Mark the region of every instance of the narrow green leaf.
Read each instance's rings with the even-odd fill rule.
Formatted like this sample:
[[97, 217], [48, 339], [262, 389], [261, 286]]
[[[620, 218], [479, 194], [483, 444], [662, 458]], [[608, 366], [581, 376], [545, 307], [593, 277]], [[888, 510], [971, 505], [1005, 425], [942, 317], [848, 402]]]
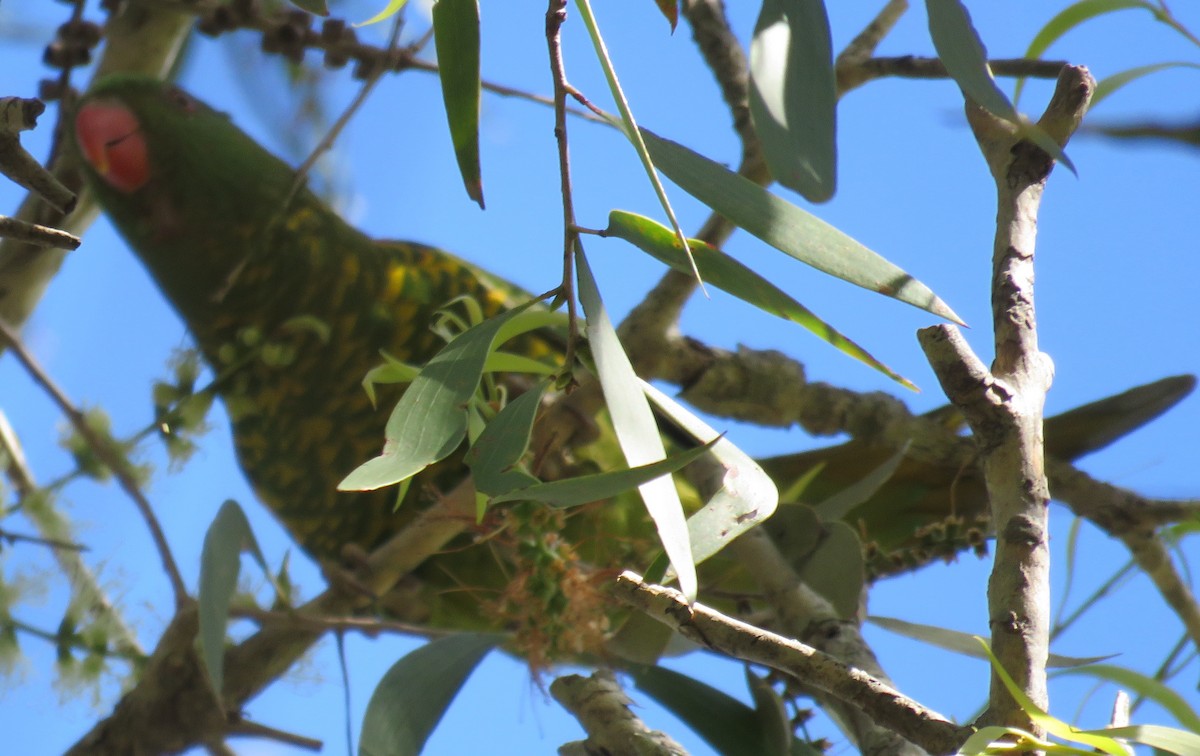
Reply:
[[484, 370], [489, 373], [527, 373], [537, 375], [550, 375], [556, 372], [556, 368], [541, 361], [521, 355], [507, 352], [496, 351], [489, 354]]
[[1153, 725], [1135, 725], [1090, 732], [1143, 744], [1179, 756], [1194, 756], [1200, 753], [1200, 733]]
[[729, 543], [773, 514], [778, 506], [778, 493], [774, 483], [754, 460], [684, 407], [648, 383], [642, 381], [642, 388], [653, 403], [675, 424], [709, 449], [712, 456], [724, 469], [720, 487], [701, 508], [687, 519], [693, 561], [699, 564], [720, 551]]
[[789, 754], [792, 750], [794, 725], [781, 697], [769, 680], [758, 676], [748, 664], [744, 668], [744, 677], [753, 702], [755, 712], [763, 738], [769, 742], [768, 753]]
[[[1038, 31], [1028, 48], [1024, 57], [1037, 60], [1052, 44], [1078, 25], [1097, 16], [1119, 10], [1140, 7], [1144, 7], [1154, 12], [1153, 6], [1145, 0], [1080, 0], [1057, 14]], [[1025, 84], [1025, 78], [1021, 77], [1017, 82], [1014, 92], [1014, 101], [1019, 101]], [[1092, 107], [1097, 102], [1093, 96]]]
[[538, 385], [528, 390], [506, 405], [484, 429], [467, 453], [465, 462], [470, 467], [477, 491], [490, 495], [498, 495], [538, 483], [538, 479], [518, 466], [528, 447], [534, 422], [541, 399], [549, 385], [549, 381], [541, 381]]
[[364, 756], [415, 756], [420, 753], [428, 738], [475, 667], [501, 640], [497, 635], [461, 633], [434, 640], [418, 648], [396, 662], [385, 674], [373, 693], [365, 712], [360, 736], [359, 755]]
[[1086, 745], [1112, 756], [1128, 756], [1123, 745], [1108, 735], [1096, 735], [1076, 728], [1050, 715], [1035, 704], [1013, 680], [994, 655], [986, 641], [976, 635], [977, 641], [985, 651], [992, 665], [1008, 692], [1034, 722], [1048, 733], [1062, 739]]
[[[988, 659], [987, 654], [980, 649], [977, 635], [940, 627], [906, 621], [901, 619], [876, 616], [868, 616], [867, 621], [897, 634], [914, 639], [939, 648], [973, 658]], [[1105, 666], [1096, 664], [1114, 658], [1115, 654], [1093, 657], [1074, 657], [1050, 653], [1046, 665], [1055, 668], [1072, 668], [1069, 673], [1075, 674], [1085, 672], [1090, 669], [1087, 665]]]
[[1056, 41], [1074, 28], [1086, 21], [1100, 15], [1126, 9], [1143, 8], [1153, 13], [1157, 11], [1154, 5], [1146, 0], [1080, 0], [1060, 12], [1044, 25], [1031, 42], [1024, 57], [1038, 59]]
[[[783, 291], [749, 268], [720, 250], [698, 239], [688, 239], [693, 262], [705, 281], [764, 311], [800, 325], [837, 349], [879, 371], [908, 388], [916, 390], [915, 385], [876, 359], [864, 349], [829, 325]], [[601, 233], [625, 240], [664, 263], [680, 271], [687, 272], [687, 264], [673, 235], [669, 229], [646, 217], [618, 210], [610, 211], [608, 227]]]
[[383, 356], [386, 362], [369, 370], [362, 380], [362, 386], [370, 399], [373, 407], [376, 403], [377, 399], [374, 386], [381, 384], [385, 385], [401, 383], [411, 383], [420, 372], [419, 368], [415, 367], [394, 359], [385, 353]]
[[[635, 467], [663, 460], [665, 452], [651, 409], [605, 309], [593, 275], [581, 245], [575, 248], [579, 298], [586, 316], [586, 332], [605, 399], [619, 443], [629, 465]], [[665, 550], [679, 578], [680, 589], [690, 601], [696, 598], [697, 582], [683, 507], [671, 478], [660, 478], [640, 485], [639, 490]]]
[[1151, 699], [1172, 715], [1182, 726], [1196, 733], [1200, 733], [1200, 716], [1187, 702], [1184, 698], [1160, 681], [1130, 669], [1114, 665], [1096, 664], [1091, 666], [1067, 670], [1060, 674], [1090, 676], [1111, 682], [1142, 697]]
[[837, 95], [828, 19], [823, 0], [763, 0], [750, 49], [750, 111], [771, 174], [781, 184], [796, 191], [812, 202], [824, 202], [832, 197], [836, 189], [836, 113]]
[[704, 683], [682, 674], [659, 666], [639, 666], [631, 666], [628, 672], [638, 690], [653, 698], [698, 734], [719, 753], [729, 756], [764, 756], [780, 753], [771, 747], [770, 736], [762, 730], [758, 714], [752, 708], [723, 692]]
[[[665, 190], [658, 176], [654, 161], [644, 141], [644, 134], [637, 124], [620, 84], [590, 4], [589, 0], [576, 0], [576, 5], [587, 29], [611, 92], [621, 117], [620, 121], [610, 121], [622, 131], [634, 147], [650, 182], [669, 221], [682, 247], [686, 248], [686, 236], [675, 215]], [[693, 274], [703, 284], [698, 272], [693, 268]]]
[[240, 570], [240, 554], [247, 549], [269, 576], [265, 560], [243, 511], [235, 501], [226, 500], [207, 531], [202, 548], [198, 603], [200, 653], [214, 689], [220, 695], [223, 683], [224, 640], [230, 602], [235, 591]]
[[1032, 142], [1076, 174], [1076, 169], [1059, 144], [1037, 124], [1020, 114], [996, 84], [989, 67], [986, 50], [972, 24], [968, 11], [959, 0], [926, 0], [931, 36], [937, 51], [948, 72], [966, 96], [996, 116], [1017, 126], [1019, 136]]
[[462, 441], [467, 432], [467, 405], [478, 386], [489, 354], [493, 350], [497, 335], [507, 321], [531, 306], [531, 302], [480, 323], [461, 333], [433, 357], [407, 388], [387, 422], [383, 454], [359, 466], [339, 484], [339, 490], [372, 490], [405, 480], [452, 453]]
[[988, 66], [987, 53], [971, 21], [969, 13], [960, 0], [926, 0], [929, 27], [932, 40], [940, 58], [951, 76], [967, 96], [996, 116], [1015, 124], [1020, 122], [1020, 117], [1013, 105], [996, 84]]
[[657, 166], [680, 187], [740, 227], [775, 248], [817, 269], [851, 283], [913, 305], [961, 325], [961, 319], [925, 285], [839, 230], [723, 166], [683, 146], [642, 129], [642, 134]]
[[387, 19], [399, 12], [406, 4], [408, 0], [389, 0], [387, 4], [379, 13], [365, 21], [354, 24], [355, 27], [363, 27], [377, 23]]
[[563, 509], [610, 498], [659, 479], [670, 480], [667, 476], [691, 463], [710, 450], [711, 446], [700, 446], [679, 452], [659, 461], [622, 470], [610, 471], [532, 485], [527, 487], [506, 492], [492, 499], [492, 503], [522, 500], [541, 501]]
[[1200, 69], [1200, 64], [1180, 61], [1175, 61], [1135, 67], [1106, 77], [1098, 82], [1088, 109], [1093, 109], [1103, 100], [1124, 86], [1147, 75], [1172, 68], [1187, 68]]
[[444, 103], [458, 165], [468, 196], [483, 209], [485, 205], [482, 186], [479, 141], [479, 122], [481, 89], [480, 74], [480, 16], [478, 0], [439, 0], [433, 6], [432, 15], [436, 53]]
[[505, 322], [498, 333], [496, 339], [497, 345], [501, 345], [516, 337], [532, 331], [543, 330], [556, 331], [565, 334], [567, 327], [567, 317], [564, 312], [540, 306], [531, 305], [527, 308], [523, 309]]

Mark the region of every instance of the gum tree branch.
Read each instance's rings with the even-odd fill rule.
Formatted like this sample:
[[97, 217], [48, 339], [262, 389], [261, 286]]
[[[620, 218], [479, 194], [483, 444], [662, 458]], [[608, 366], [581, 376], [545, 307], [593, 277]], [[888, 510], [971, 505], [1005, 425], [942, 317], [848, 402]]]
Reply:
[[[1045, 667], [1048, 652], [1050, 617], [1048, 525], [1049, 489], [1045, 472], [1045, 453], [1042, 423], [1045, 396], [1054, 375], [1051, 361], [1038, 347], [1033, 285], [1037, 217], [1043, 190], [1055, 162], [1047, 153], [1016, 135], [1014, 127], [967, 99], [966, 115], [996, 183], [998, 211], [993, 253], [992, 298], [995, 356], [990, 370], [974, 355], [956, 327], [938, 326], [919, 331], [920, 341], [947, 396], [963, 411], [979, 445], [996, 541], [995, 561], [988, 589], [989, 616], [994, 654], [1019, 687], [1041, 708], [1048, 708]], [[1038, 124], [1060, 145], [1065, 145], [1086, 111], [1095, 83], [1085, 67], [1063, 67], [1056, 91]], [[993, 671], [989, 706], [980, 722], [1017, 727], [1041, 735], [1039, 727], [1011, 696]]]
[[557, 678], [550, 685], [550, 694], [578, 720], [588, 734], [587, 740], [567, 743], [558, 750], [565, 756], [586, 756], [592, 754], [637, 754], [641, 756], [686, 756], [686, 751], [666, 734], [649, 728], [630, 709], [631, 701], [610, 671], [600, 670], [588, 677], [569, 675]]
[[789, 639], [725, 616], [699, 603], [689, 604], [682, 594], [672, 589], [645, 583], [640, 576], [627, 571], [617, 578], [612, 589], [617, 598], [674, 629], [690, 640], [712, 650], [789, 674], [861, 710], [872, 720], [900, 733], [932, 754], [953, 754], [973, 729], [956, 725], [891, 688], [866, 672], [796, 640]]
[[143, 670], [138, 684], [122, 697], [111, 715], [98, 723], [67, 752], [87, 755], [172, 752], [212, 741], [236, 732], [242, 706], [290, 668], [329, 628], [322, 618], [347, 614], [370, 603], [377, 596], [385, 596], [398, 581], [445, 546], [475, 521], [475, 493], [469, 479], [422, 513], [402, 531], [370, 555], [363, 569], [349, 581], [335, 581], [322, 593], [294, 611], [301, 617], [315, 616], [316, 622], [288, 618], [277, 620], [263, 615], [260, 631], [226, 651], [223, 693], [218, 703], [196, 653], [195, 643], [198, 621], [194, 602], [189, 602], [175, 613]]
[[[758, 528], [743, 535], [732, 544], [733, 556], [758, 582], [764, 593], [764, 600], [774, 608], [779, 625], [787, 635], [871, 676], [880, 683], [891, 688], [895, 686], [862, 636], [859, 621], [843, 619], [829, 602], [803, 583], [775, 543], [762, 529]], [[926, 750], [904, 738], [904, 734], [877, 722], [859, 707], [799, 678], [800, 683], [849, 734], [861, 753], [901, 756], [925, 756]]]

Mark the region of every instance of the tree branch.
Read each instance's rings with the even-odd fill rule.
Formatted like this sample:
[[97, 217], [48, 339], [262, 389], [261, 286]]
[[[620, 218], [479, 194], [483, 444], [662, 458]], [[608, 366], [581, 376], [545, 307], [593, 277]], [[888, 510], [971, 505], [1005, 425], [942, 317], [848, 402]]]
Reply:
[[[1042, 409], [1054, 370], [1049, 358], [1038, 347], [1033, 286], [1037, 215], [1044, 186], [1054, 161], [1046, 152], [1015, 135], [1015, 127], [967, 99], [966, 114], [995, 181], [998, 198], [997, 224], [993, 253], [992, 298], [995, 357], [990, 372], [972, 352], [956, 328], [943, 325], [919, 331], [920, 340], [947, 396], [963, 411], [979, 443], [994, 530], [997, 536], [995, 562], [988, 588], [992, 649], [1001, 664], [1036, 705], [1048, 709], [1045, 668], [1048, 653], [1050, 614], [1048, 529], [1047, 507], [1051, 498], [1046, 477]], [[1084, 67], [1065, 67], [1039, 125], [1061, 145], [1065, 145], [1086, 111], [1095, 83]], [[988, 710], [981, 719], [983, 723], [1017, 727], [1041, 735], [1040, 727], [1015, 701], [993, 671]]]
[[565, 744], [559, 749], [559, 754], [579, 756], [591, 754], [637, 754], [641, 756], [686, 756], [686, 751], [666, 734], [648, 727], [628, 708], [631, 702], [610, 671], [600, 670], [587, 677], [569, 675], [556, 678], [550, 685], [551, 695], [576, 718], [588, 733], [588, 740]]
[[793, 675], [808, 684], [860, 709], [874, 721], [907, 736], [931, 754], [954, 753], [973, 729], [954, 724], [889, 687], [862, 670], [846, 664], [819, 650], [725, 616], [699, 603], [690, 604], [682, 594], [672, 589], [645, 583], [640, 576], [626, 570], [613, 584], [612, 589], [617, 598], [678, 631], [686, 638], [715, 651]]

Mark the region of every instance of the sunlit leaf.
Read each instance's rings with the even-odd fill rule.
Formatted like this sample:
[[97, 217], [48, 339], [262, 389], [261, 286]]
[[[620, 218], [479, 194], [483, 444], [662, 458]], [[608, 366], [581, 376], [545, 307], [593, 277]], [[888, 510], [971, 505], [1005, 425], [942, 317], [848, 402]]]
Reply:
[[1130, 669], [1114, 665], [1097, 664], [1064, 671], [1063, 675], [1082, 675], [1095, 677], [1115, 684], [1142, 697], [1152, 700], [1168, 712], [1184, 727], [1196, 733], [1200, 733], [1200, 715], [1187, 702], [1184, 698], [1158, 680]]
[[[864, 349], [813, 314], [805, 307], [761, 276], [732, 257], [700, 240], [688, 239], [693, 261], [705, 281], [767, 312], [800, 325], [844, 353], [883, 373], [907, 388], [916, 389], [913, 384], [877, 360]], [[674, 236], [669, 229], [646, 217], [618, 210], [610, 211], [608, 226], [603, 233], [626, 240], [672, 268], [686, 272], [688, 264]]]
[[339, 490], [372, 490], [406, 480], [453, 452], [465, 437], [467, 429], [467, 404], [478, 386], [488, 357], [503, 326], [533, 304], [528, 303], [471, 327], [450, 342], [430, 360], [408, 387], [393, 411], [386, 426], [384, 453], [356, 468], [339, 485]]
[[1135, 725], [1126, 727], [1112, 728], [1101, 731], [1090, 731], [1094, 733], [1103, 732], [1104, 735], [1150, 746], [1156, 749], [1180, 756], [1193, 756], [1200, 753], [1200, 733], [1153, 725]]
[[985, 640], [976, 636], [976, 640], [984, 650], [992, 665], [992, 668], [1000, 678], [1009, 693], [1036, 725], [1055, 737], [1089, 746], [1111, 756], [1128, 756], [1127, 749], [1110, 735], [1099, 735], [1078, 729], [1050, 715], [1033, 702], [1013, 680], [994, 655]]
[[362, 27], [374, 24], [380, 22], [389, 18], [397, 13], [406, 5], [408, 0], [389, 0], [386, 6], [378, 13], [367, 20], [353, 25], [357, 27]]
[[940, 58], [951, 76], [967, 96], [996, 116], [1013, 123], [1020, 122], [1019, 115], [1012, 104], [996, 84], [989, 69], [986, 50], [971, 21], [969, 13], [960, 0], [926, 0], [931, 37]]
[[687, 409], [648, 383], [643, 382], [642, 386], [647, 395], [665, 416], [699, 442], [708, 445], [712, 458], [724, 469], [719, 486], [701, 508], [687, 519], [693, 561], [699, 564], [720, 551], [734, 539], [771, 516], [778, 506], [778, 494], [775, 485], [758, 464], [728, 439], [722, 436]]
[[433, 6], [432, 15], [439, 74], [448, 122], [458, 165], [468, 196], [483, 209], [484, 203], [481, 174], [479, 140], [480, 84], [480, 18], [478, 0], [439, 0]]
[[1098, 82], [1089, 107], [1094, 108], [1100, 102], [1124, 86], [1144, 76], [1164, 70], [1175, 68], [1185, 68], [1200, 69], [1200, 64], [1178, 61], [1140, 66], [1125, 70], [1104, 78]]
[[1040, 126], [1021, 115], [996, 84], [988, 65], [987, 53], [971, 21], [968, 11], [959, 0], [926, 0], [931, 36], [940, 58], [951, 76], [969, 98], [994, 115], [1017, 126], [1019, 135], [1035, 144], [1074, 173], [1075, 167], [1059, 145]]
[[[605, 309], [582, 246], [576, 248], [576, 258], [579, 299], [587, 318], [586, 331], [605, 399], [619, 443], [630, 466], [637, 467], [665, 459], [665, 451], [646, 397]], [[690, 601], [696, 599], [697, 583], [683, 507], [671, 478], [660, 478], [641, 485], [639, 489], [664, 548], [679, 578], [680, 589]]]
[[895, 298], [957, 323], [963, 323], [948, 306], [922, 283], [839, 230], [723, 166], [683, 146], [642, 129], [642, 134], [656, 164], [676, 184], [735, 224], [779, 250], [824, 272], [870, 290]]
[[772, 176], [781, 184], [798, 192], [813, 203], [831, 199], [836, 189], [836, 113], [837, 97], [829, 25], [823, 0], [763, 0], [750, 49], [750, 76], [749, 108]]
[[[644, 135], [638, 126], [620, 84], [590, 4], [590, 0], [576, 0], [576, 5], [587, 29], [620, 115], [620, 120], [612, 120], [612, 124], [621, 130], [633, 145], [659, 201], [682, 246], [686, 247], [685, 241], [686, 236], [676, 217], [661, 181], [657, 173], [654, 161], [644, 141]], [[698, 272], [693, 271], [694, 275], [699, 276]]]
[[534, 500], [565, 508], [607, 499], [660, 479], [670, 482], [669, 475], [693, 462], [709, 450], [710, 446], [700, 446], [679, 452], [659, 461], [622, 470], [609, 471], [531, 485], [527, 487], [509, 491], [495, 497], [493, 503], [521, 500]]

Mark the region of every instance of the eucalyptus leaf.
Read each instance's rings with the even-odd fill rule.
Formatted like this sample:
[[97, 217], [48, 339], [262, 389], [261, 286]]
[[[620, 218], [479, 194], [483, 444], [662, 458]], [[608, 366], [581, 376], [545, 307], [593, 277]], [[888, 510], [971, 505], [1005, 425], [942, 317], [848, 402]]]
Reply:
[[386, 672], [373, 693], [365, 711], [360, 737], [359, 752], [360, 756], [415, 756], [420, 753], [430, 735], [475, 667], [501, 640], [497, 635], [460, 633], [430, 641], [399, 660]]
[[723, 692], [704, 683], [682, 674], [659, 666], [632, 666], [627, 670], [638, 690], [650, 696], [685, 723], [723, 756], [768, 756], [781, 753], [772, 747], [774, 742], [772, 735], [763, 731], [758, 713], [752, 708]]
[[493, 351], [497, 336], [504, 324], [531, 306], [530, 302], [473, 326], [451, 341], [423, 367], [396, 405], [386, 425], [384, 453], [355, 468], [339, 485], [339, 490], [372, 490], [406, 480], [432, 464], [450, 455], [462, 441], [467, 432], [467, 405], [479, 385], [489, 354]]
[[236, 589], [242, 551], [249, 551], [269, 577], [265, 559], [243, 511], [235, 501], [226, 500], [206, 532], [202, 548], [198, 598], [199, 628], [198, 640], [200, 653], [214, 690], [220, 695], [223, 685], [224, 642], [230, 603]]
[[[664, 460], [666, 455], [651, 409], [603, 304], [593, 275], [581, 246], [576, 247], [576, 257], [579, 298], [587, 318], [587, 336], [614, 429], [623, 452], [631, 468]], [[639, 490], [665, 550], [679, 578], [680, 589], [689, 600], [694, 600], [697, 592], [697, 582], [683, 507], [671, 478], [657, 478], [639, 486]]]
[[655, 164], [680, 187], [729, 220], [773, 247], [823, 272], [864, 288], [902, 301], [957, 323], [963, 322], [948, 306], [921, 282], [844, 233], [796, 206], [774, 195], [761, 186], [717, 163], [675, 142], [662, 138], [643, 128], [642, 134]]
[[689, 238], [690, 262], [683, 254], [674, 236], [669, 229], [646, 217], [623, 211], [610, 211], [608, 227], [602, 233], [630, 242], [646, 253], [677, 270], [688, 272], [693, 263], [705, 281], [764, 311], [800, 325], [844, 353], [883, 373], [907, 388], [916, 389], [915, 385], [886, 366], [857, 344], [826, 323], [786, 293], [749, 268], [720, 250], [700, 240]]
[[468, 196], [483, 209], [485, 205], [482, 186], [479, 141], [479, 125], [481, 88], [480, 73], [480, 16], [478, 0], [439, 0], [433, 5], [432, 14], [435, 45], [444, 104], [457, 162]]
[[543, 381], [507, 404], [483, 430], [466, 454], [466, 464], [470, 467], [476, 488], [479, 492], [490, 495], [498, 495], [538, 483], [537, 478], [517, 466], [528, 448], [534, 422], [541, 399], [549, 385], [549, 381]]
[[763, 0], [750, 49], [750, 111], [770, 173], [779, 183], [798, 192], [811, 202], [824, 202], [832, 197], [836, 189], [836, 116], [837, 92], [828, 19], [823, 0]]

